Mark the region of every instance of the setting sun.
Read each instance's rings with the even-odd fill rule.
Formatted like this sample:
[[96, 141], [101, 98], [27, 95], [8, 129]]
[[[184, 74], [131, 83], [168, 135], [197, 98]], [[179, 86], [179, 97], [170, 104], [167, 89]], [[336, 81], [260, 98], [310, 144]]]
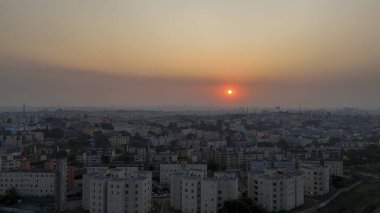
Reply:
[[233, 90], [232, 89], [228, 89], [227, 92], [228, 95], [232, 95], [233, 94]]

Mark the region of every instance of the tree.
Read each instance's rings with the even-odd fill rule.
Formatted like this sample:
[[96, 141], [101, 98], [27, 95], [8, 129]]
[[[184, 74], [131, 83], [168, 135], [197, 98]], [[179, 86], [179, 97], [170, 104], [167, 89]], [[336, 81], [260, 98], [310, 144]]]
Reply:
[[131, 134], [128, 132], [124, 130], [119, 132], [122, 136], [126, 136], [131, 137]]
[[105, 122], [101, 122], [101, 128], [105, 130], [114, 130], [114, 126], [110, 123]]
[[4, 195], [2, 199], [2, 202], [8, 204], [12, 204], [16, 203], [19, 198], [19, 196], [16, 189], [13, 187], [11, 188], [10, 188], [6, 190]]
[[177, 123], [175, 122], [170, 122], [167, 128], [167, 129], [175, 132], [176, 131], [179, 129]]
[[108, 147], [109, 143], [108, 145], [108, 138], [104, 133], [100, 131], [97, 131], [93, 133], [93, 136], [96, 142], [96, 145], [99, 147]]
[[338, 144], [343, 140], [339, 137], [331, 137], [326, 145], [333, 146]]
[[209, 160], [207, 166], [209, 170], [214, 172], [218, 170], [219, 170], [219, 164], [214, 160]]
[[107, 155], [101, 155], [101, 159], [102, 163], [108, 165], [110, 163], [111, 157]]
[[127, 152], [124, 152], [124, 153], [120, 155], [118, 159], [122, 161], [129, 162], [133, 161], [134, 160], [133, 155]]
[[156, 137], [156, 133], [154, 131], [150, 130], [148, 132], [149, 137], [150, 136]]
[[62, 138], [64, 137], [64, 133], [62, 129], [60, 128], [53, 128], [55, 129], [48, 130], [47, 133], [48, 137], [57, 139]]
[[280, 139], [277, 145], [278, 145], [278, 147], [284, 150], [286, 150], [290, 148], [289, 144], [288, 143], [285, 139], [281, 138], [283, 139]]

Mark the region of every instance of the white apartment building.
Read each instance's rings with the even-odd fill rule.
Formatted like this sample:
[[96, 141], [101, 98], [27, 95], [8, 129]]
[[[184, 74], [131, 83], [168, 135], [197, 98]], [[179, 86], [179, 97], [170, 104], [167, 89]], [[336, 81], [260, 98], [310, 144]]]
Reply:
[[203, 178], [201, 184], [201, 212], [205, 212], [214, 213], [218, 212], [223, 206], [224, 202], [230, 200], [238, 199], [238, 178], [233, 175], [228, 174], [224, 175], [219, 173], [218, 175], [214, 175], [214, 179], [209, 179]]
[[248, 197], [252, 199], [255, 203], [263, 207], [266, 211], [275, 212], [284, 211], [288, 211], [302, 205], [304, 202], [304, 178], [301, 172], [295, 171], [290, 172], [285, 169], [267, 169], [263, 172], [252, 172], [248, 173]]
[[317, 196], [327, 194], [329, 191], [329, 179], [330, 177], [329, 172], [329, 168], [325, 166], [313, 165], [305, 165], [301, 167], [300, 166], [300, 171], [304, 174], [305, 180], [305, 194], [311, 196]]
[[199, 198], [200, 190], [201, 183], [200, 185], [201, 178], [193, 176], [185, 176], [183, 177], [182, 178], [182, 194], [181, 198], [182, 202], [181, 209], [177, 209], [185, 213], [195, 213], [200, 212], [200, 202]]
[[[105, 170], [104, 167], [100, 167], [99, 172], [94, 172], [84, 175], [83, 182], [82, 205], [84, 209], [92, 213], [101, 213], [106, 212], [113, 213], [130, 212], [145, 213], [150, 211], [152, 203], [151, 197], [152, 191], [152, 176], [150, 171], [138, 171], [138, 167], [123, 167], [113, 168]], [[89, 171], [96, 170], [93, 166]]]
[[108, 139], [111, 145], [111, 147], [121, 147], [128, 144], [129, 142], [129, 137], [127, 136], [118, 135], [114, 135], [108, 138]]
[[76, 161], [84, 164], [85, 165], [95, 165], [100, 164], [102, 163], [101, 159], [101, 155], [89, 155], [86, 153], [81, 154], [83, 155], [79, 155], [76, 157]]
[[268, 169], [272, 167], [272, 163], [271, 161], [263, 160], [255, 160], [257, 161], [253, 161], [250, 163], [250, 167], [249, 171], [253, 172], [254, 171], [258, 172], [263, 171], [266, 169]]
[[48, 169], [32, 170], [18, 170], [0, 171], [0, 195], [3, 195], [8, 189], [15, 188], [18, 194], [22, 197], [55, 197], [56, 201], [56, 209], [62, 211], [66, 209], [67, 171], [67, 166], [66, 159], [63, 158], [58, 160], [59, 164], [55, 170]]
[[340, 177], [344, 175], [343, 172], [343, 161], [341, 160], [325, 160], [321, 161], [317, 160], [304, 160], [299, 162], [299, 167], [306, 166], [313, 166], [317, 165], [317, 166], [321, 165], [325, 166], [329, 168], [329, 171], [330, 177], [333, 176], [340, 176]]
[[107, 171], [108, 169], [109, 171], [109, 167], [105, 166], [90, 166], [86, 168], [87, 172], [87, 174], [94, 173], [103, 173]]
[[21, 161], [19, 160], [7, 160], [1, 161], [1, 158], [0, 161], [0, 171], [16, 170], [20, 168]]
[[284, 160], [280, 160], [278, 161], [274, 161], [273, 164], [273, 168], [284, 168], [289, 171], [295, 170], [295, 163], [292, 161]]
[[329, 169], [330, 176], [343, 176], [343, 161], [336, 161], [324, 160], [323, 163], [323, 165], [328, 167]]
[[204, 176], [207, 176], [207, 165], [205, 164], [191, 164], [184, 163], [180, 164], [160, 164], [160, 184], [164, 185], [168, 184], [169, 185], [170, 183], [172, 174], [180, 172], [185, 172], [189, 170], [201, 170], [204, 174]]
[[22, 197], [53, 197], [55, 192], [54, 188], [55, 172], [47, 170], [35, 171], [31, 171], [14, 171], [0, 172], [0, 195], [4, 195], [5, 191], [11, 188], [15, 188], [18, 194]]
[[238, 199], [238, 178], [233, 174], [216, 173], [214, 178], [206, 178], [206, 177], [201, 170], [193, 170], [185, 173], [176, 173], [171, 177], [170, 192], [170, 206], [173, 208], [182, 212], [191, 213], [203, 212], [214, 213], [218, 212], [223, 207], [223, 203], [228, 200]]
[[282, 169], [280, 168], [285, 169], [289, 171], [291, 171], [295, 169], [295, 164], [293, 161], [283, 160], [267, 161], [269, 160], [253, 160], [255, 161], [251, 161], [249, 170], [252, 172], [262, 172], [266, 169], [275, 168]]

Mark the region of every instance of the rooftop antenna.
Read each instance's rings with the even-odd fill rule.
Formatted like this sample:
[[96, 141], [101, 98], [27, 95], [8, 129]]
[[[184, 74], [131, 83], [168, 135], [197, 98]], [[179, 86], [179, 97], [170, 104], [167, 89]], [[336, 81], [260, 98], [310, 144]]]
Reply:
[[27, 105], [23, 104], [23, 114], [22, 117], [23, 115], [22, 121], [25, 128], [26, 119], [25, 116], [26, 118], [26, 106]]

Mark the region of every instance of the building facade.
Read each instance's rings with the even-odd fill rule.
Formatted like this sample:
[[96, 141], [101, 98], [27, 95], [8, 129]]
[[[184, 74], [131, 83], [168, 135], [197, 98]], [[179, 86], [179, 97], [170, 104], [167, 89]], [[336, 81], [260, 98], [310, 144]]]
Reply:
[[193, 170], [185, 173], [181, 172], [176, 173], [171, 176], [170, 193], [170, 206], [174, 209], [182, 212], [193, 213], [201, 212], [216, 213], [222, 208], [225, 201], [236, 199], [238, 198], [238, 178], [234, 174], [216, 173], [213, 178], [207, 178], [201, 170]]
[[267, 211], [274, 212], [284, 211], [288, 211], [300, 206], [304, 203], [304, 177], [300, 172], [296, 171], [292, 171], [290, 172], [285, 169], [267, 169], [263, 172], [252, 172], [248, 173], [248, 197], [252, 199], [254, 203], [255, 203], [262, 207]]
[[204, 174], [206, 177], [207, 173], [207, 165], [205, 164], [191, 164], [183, 163], [181, 164], [160, 164], [160, 184], [165, 185], [169, 185], [170, 183], [172, 174], [180, 172], [185, 172], [189, 170], [201, 170]]
[[84, 175], [83, 182], [82, 207], [92, 213], [101, 213], [105, 212], [116, 213], [122, 212], [145, 213], [150, 211], [152, 203], [151, 197], [152, 193], [152, 176], [151, 172], [145, 171], [138, 171], [138, 167], [121, 167], [105, 170], [104, 167], [97, 169], [93, 167], [88, 171], [96, 170], [99, 172], [91, 172], [88, 174]]
[[329, 182], [330, 178], [329, 171], [329, 167], [317, 165], [305, 165], [301, 167], [300, 166], [300, 171], [304, 174], [305, 180], [305, 194], [309, 196], [318, 196], [326, 194], [329, 192]]

